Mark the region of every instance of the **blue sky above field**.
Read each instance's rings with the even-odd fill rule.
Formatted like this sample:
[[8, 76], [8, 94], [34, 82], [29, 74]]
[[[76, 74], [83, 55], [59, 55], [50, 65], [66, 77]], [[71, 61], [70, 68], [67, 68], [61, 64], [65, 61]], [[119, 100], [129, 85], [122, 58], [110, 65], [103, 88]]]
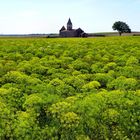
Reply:
[[133, 31], [140, 31], [140, 0], [68, 0], [12, 0], [1, 0], [0, 5], [0, 34], [11, 34], [46, 33], [58, 33], [58, 31], [64, 24], [65, 26], [69, 17], [70, 17], [73, 23], [74, 28], [80, 27], [87, 32], [107, 32], [112, 31], [112, 26], [115, 21], [123, 21], [127, 23]]

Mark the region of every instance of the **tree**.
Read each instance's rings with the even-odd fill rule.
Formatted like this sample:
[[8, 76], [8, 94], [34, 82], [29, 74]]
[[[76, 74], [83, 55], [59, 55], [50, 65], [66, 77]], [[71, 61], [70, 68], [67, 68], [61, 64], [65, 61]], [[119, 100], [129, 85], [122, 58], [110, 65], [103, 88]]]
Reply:
[[117, 30], [117, 32], [118, 30], [120, 37], [122, 33], [131, 33], [131, 29], [129, 27], [125, 22], [119, 21], [117, 22], [115, 22], [112, 27], [114, 29], [112, 30]]

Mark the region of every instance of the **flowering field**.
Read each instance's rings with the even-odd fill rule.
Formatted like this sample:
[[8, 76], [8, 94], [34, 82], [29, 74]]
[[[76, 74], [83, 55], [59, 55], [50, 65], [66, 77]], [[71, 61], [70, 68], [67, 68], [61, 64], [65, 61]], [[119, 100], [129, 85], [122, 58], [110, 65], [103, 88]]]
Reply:
[[105, 140], [140, 140], [140, 37], [108, 37], [110, 38], [62, 39], [37, 39], [33, 38], [23, 39], [13, 39], [15, 38], [0, 39], [0, 140]]

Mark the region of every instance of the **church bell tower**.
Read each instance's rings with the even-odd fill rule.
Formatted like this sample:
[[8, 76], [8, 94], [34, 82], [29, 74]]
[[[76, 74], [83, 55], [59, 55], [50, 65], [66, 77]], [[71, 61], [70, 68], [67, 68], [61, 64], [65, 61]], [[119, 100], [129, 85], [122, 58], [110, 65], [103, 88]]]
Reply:
[[72, 30], [72, 23], [70, 17], [67, 24], [67, 30]]

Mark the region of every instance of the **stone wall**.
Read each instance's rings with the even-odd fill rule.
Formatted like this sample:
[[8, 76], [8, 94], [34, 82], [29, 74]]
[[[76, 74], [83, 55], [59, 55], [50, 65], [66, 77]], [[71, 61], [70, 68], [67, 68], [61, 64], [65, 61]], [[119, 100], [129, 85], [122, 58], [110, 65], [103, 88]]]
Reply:
[[77, 34], [76, 30], [65, 30], [60, 32], [60, 37], [76, 37], [77, 35]]

